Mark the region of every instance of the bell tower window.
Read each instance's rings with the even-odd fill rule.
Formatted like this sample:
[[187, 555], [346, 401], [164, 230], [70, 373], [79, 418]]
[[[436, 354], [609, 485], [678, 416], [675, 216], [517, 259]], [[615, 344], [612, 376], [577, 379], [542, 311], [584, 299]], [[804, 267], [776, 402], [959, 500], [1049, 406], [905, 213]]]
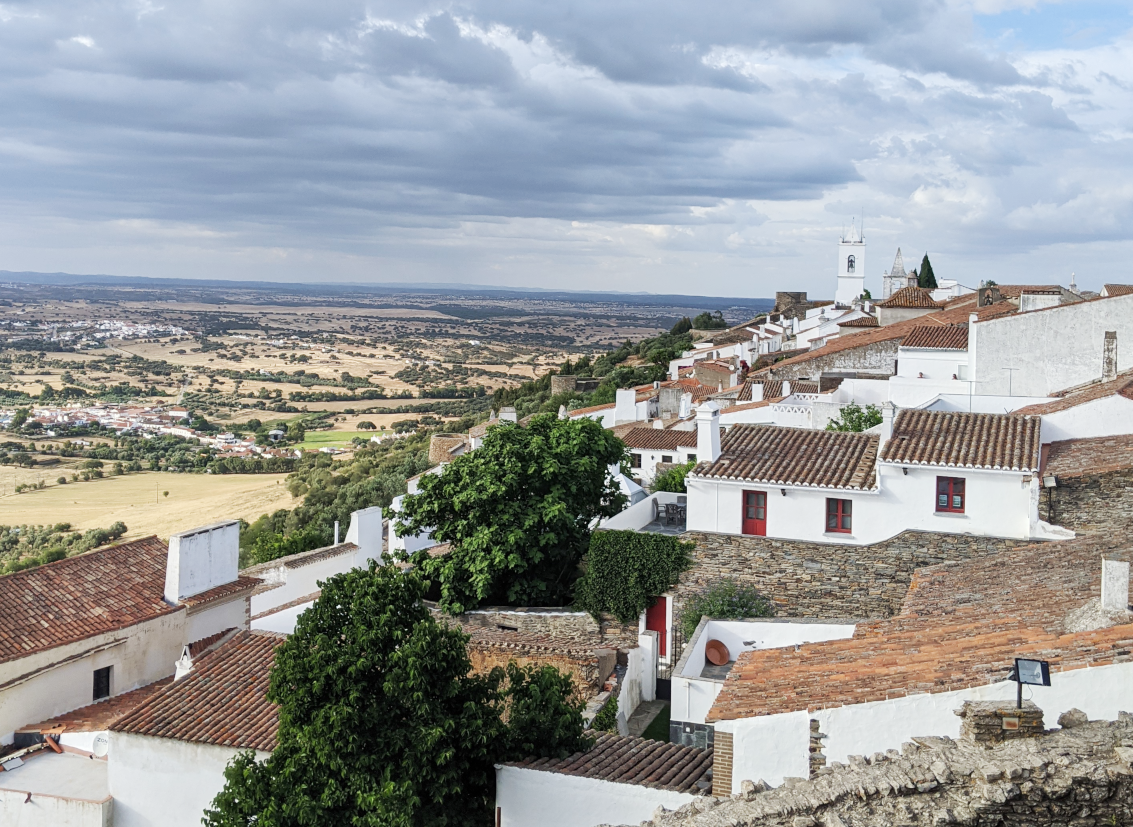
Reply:
[[856, 267], [855, 256], [850, 254], [847, 258], [847, 273], [854, 273]]

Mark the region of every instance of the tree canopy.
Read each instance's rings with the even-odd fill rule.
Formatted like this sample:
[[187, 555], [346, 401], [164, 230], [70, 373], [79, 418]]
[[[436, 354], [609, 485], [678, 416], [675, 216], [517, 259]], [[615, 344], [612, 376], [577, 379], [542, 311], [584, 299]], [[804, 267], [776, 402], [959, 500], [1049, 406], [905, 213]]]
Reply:
[[422, 477], [417, 494], [405, 497], [397, 528], [403, 535], [430, 531], [436, 541], [451, 543], [451, 552], [432, 558], [426, 550], [416, 553], [412, 559], [426, 577], [439, 583], [441, 606], [455, 615], [489, 601], [520, 605], [560, 605], [567, 600], [589, 541], [593, 518], [614, 516], [626, 502], [609, 469], [625, 460], [624, 443], [590, 419], [560, 420], [550, 414], [535, 415], [526, 426], [502, 423], [489, 429], [480, 448], [455, 458], [440, 474]]
[[487, 824], [494, 795], [494, 763], [527, 756], [562, 756], [588, 746], [582, 727], [582, 703], [573, 696], [569, 677], [549, 667], [496, 669], [487, 675], [472, 675], [463, 632], [438, 623], [421, 601], [426, 587], [417, 575], [372, 562], [368, 570], [357, 569], [328, 579], [317, 602], [300, 616], [294, 633], [278, 648], [267, 698], [279, 705], [278, 747], [261, 763], [250, 750], [235, 757], [225, 772], [226, 783], [203, 820], [210, 827], [294, 827], [329, 824], [410, 827], [458, 827]]
[[826, 430], [831, 431], [854, 432], [861, 432], [882, 423], [882, 415], [880, 409], [875, 405], [867, 405], [864, 409], [856, 403], [851, 402], [842, 408], [838, 417], [827, 423]]
[[717, 310], [713, 314], [705, 310], [692, 319], [692, 327], [699, 330], [720, 329], [726, 329], [728, 325], [721, 311]]
[[918, 277], [918, 285], [923, 288], [936, 289], [938, 286], [930, 261], [926, 252], [922, 260], [920, 270]]

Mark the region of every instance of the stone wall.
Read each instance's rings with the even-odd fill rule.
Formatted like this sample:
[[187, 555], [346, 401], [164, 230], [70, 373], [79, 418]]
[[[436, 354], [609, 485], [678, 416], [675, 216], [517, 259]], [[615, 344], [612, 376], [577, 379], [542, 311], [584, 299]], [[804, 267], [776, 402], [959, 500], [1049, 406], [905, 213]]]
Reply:
[[[451, 619], [467, 629], [475, 627], [538, 636], [567, 645], [579, 645], [603, 648], [632, 648], [637, 646], [638, 623], [623, 624], [611, 616], [604, 616], [599, 624], [589, 613], [572, 611], [564, 607], [537, 608], [527, 607], [484, 607], [461, 615]], [[443, 616], [434, 603], [428, 606], [436, 615]]]
[[1126, 526], [1133, 520], [1133, 469], [1126, 468], [1094, 474], [1057, 475], [1057, 488], [1043, 489], [1040, 495], [1039, 514], [1042, 519], [1077, 531], [1099, 530], [1103, 531]]
[[900, 339], [893, 339], [840, 350], [823, 355], [818, 355], [797, 363], [785, 365], [781, 363], [770, 366], [770, 377], [774, 379], [807, 379], [818, 380], [823, 373], [835, 373], [858, 372], [887, 377], [896, 373], [897, 350]]
[[898, 612], [915, 568], [988, 556], [1013, 547], [1028, 545], [1028, 541], [913, 531], [908, 531], [881, 543], [865, 546], [800, 542], [763, 537], [691, 532], [682, 537], [695, 543], [692, 568], [682, 574], [675, 592], [678, 612], [688, 596], [705, 590], [726, 577], [756, 588], [773, 602], [778, 617], [865, 618], [890, 617]]
[[571, 648], [526, 636], [502, 636], [497, 633], [489, 632], [474, 633], [467, 647], [474, 674], [485, 674], [497, 667], [504, 668], [510, 662], [515, 662], [522, 666], [551, 666], [570, 674], [581, 698], [587, 700], [601, 692], [606, 675], [601, 675], [600, 663], [605, 661], [598, 652], [584, 648]]

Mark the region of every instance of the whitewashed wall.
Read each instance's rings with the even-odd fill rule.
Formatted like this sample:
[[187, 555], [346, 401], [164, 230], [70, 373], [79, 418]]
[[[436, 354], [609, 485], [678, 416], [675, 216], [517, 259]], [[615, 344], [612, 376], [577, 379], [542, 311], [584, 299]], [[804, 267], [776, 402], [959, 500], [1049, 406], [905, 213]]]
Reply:
[[249, 597], [246, 591], [229, 600], [211, 602], [187, 615], [186, 641], [191, 643], [229, 629], [247, 629], [247, 608]]
[[[1007, 394], [1009, 390], [1014, 395], [1043, 396], [1100, 378], [1102, 367], [1103, 338], [1106, 331], [1116, 331], [1118, 367], [1122, 371], [1133, 367], [1133, 295], [1084, 302], [973, 323], [969, 325], [970, 378], [976, 380], [976, 394]], [[1012, 373], [1004, 371], [1005, 367], [1019, 368]]]
[[90, 704], [93, 700], [93, 671], [112, 665], [111, 694], [117, 695], [173, 674], [175, 662], [187, 642], [185, 610], [180, 610], [119, 631], [96, 636], [65, 646], [58, 647], [0, 665], [0, 684], [17, 681], [0, 693], [0, 743], [11, 743], [14, 731], [23, 726], [36, 723]]
[[897, 377], [915, 379], [922, 373], [924, 380], [951, 381], [954, 377], [961, 379], [968, 364], [968, 354], [966, 350], [950, 350], [931, 348], [912, 348], [898, 347]]
[[1113, 395], [1079, 405], [1069, 409], [1042, 416], [1042, 439], [1044, 443], [1063, 440], [1128, 434], [1133, 433], [1133, 401], [1122, 396]]
[[698, 798], [690, 794], [509, 766], [496, 766], [496, 804], [499, 809], [501, 827], [594, 827], [601, 824], [636, 824], [650, 819], [657, 806], [675, 809]]
[[251, 612], [254, 616], [311, 594], [319, 589], [318, 583], [332, 576], [353, 569], [358, 562], [359, 553], [353, 550], [334, 556], [325, 558], [294, 568], [288, 568], [284, 563], [288, 558], [283, 558], [244, 571], [250, 576], [258, 577], [269, 583], [281, 584], [275, 588], [252, 595]]
[[21, 791], [0, 790], [0, 823], [5, 827], [112, 827], [113, 802], [110, 798], [100, 802], [58, 797], [36, 792], [30, 802], [25, 800], [27, 794]]
[[639, 530], [645, 527], [662, 513], [666, 503], [675, 504], [678, 500], [678, 494], [670, 492], [658, 492], [626, 508], [615, 516], [607, 519], [600, 524], [600, 528], [612, 530]]
[[[114, 827], [199, 827], [204, 812], [224, 785], [223, 771], [230, 759], [240, 751], [231, 748], [115, 732], [110, 732], [108, 787], [114, 799]], [[267, 753], [257, 753], [259, 759], [267, 758]]]
[[854, 623], [824, 623], [801, 620], [721, 620], [709, 619], [702, 622], [693, 638], [686, 646], [682, 656], [683, 666], [672, 678], [671, 720], [703, 724], [710, 709], [723, 686], [724, 681], [700, 677], [706, 663], [705, 648], [708, 640], [718, 640], [726, 645], [733, 661], [744, 651], [780, 648], [814, 642], [851, 638], [856, 627]]
[[1049, 397], [1009, 396], [1003, 395], [970, 395], [967, 389], [970, 383], [964, 383], [965, 389], [959, 393], [943, 393], [918, 406], [926, 410], [1000, 414], [1013, 412], [1027, 406], [1051, 401]]
[[[764, 485], [701, 479], [690, 476], [685, 480], [688, 491], [688, 531], [740, 534], [742, 530], [742, 493], [748, 491], [767, 491], [767, 537], [804, 541], [865, 545], [888, 539], [908, 529], [1023, 539], [1030, 538], [1033, 518], [1032, 476], [1024, 473], [910, 466], [906, 476], [899, 467], [880, 465], [880, 486], [877, 492], [854, 493], [847, 491]], [[966, 511], [962, 516], [935, 512], [936, 476], [964, 477], [967, 486]], [[828, 496], [853, 501], [853, 531], [848, 535], [825, 530], [826, 502]]]
[[[716, 730], [734, 732], [733, 792], [738, 792], [741, 781], [763, 779], [773, 785], [781, 784], [784, 777], [806, 777], [809, 772], [809, 719], [817, 719], [824, 735], [823, 751], [829, 762], [847, 762], [850, 755], [867, 755], [897, 748], [914, 736], [960, 736], [961, 719], [953, 713], [966, 701], [1000, 700], [1014, 703], [1017, 684], [1005, 681], [951, 692], [916, 694], [884, 701], [835, 707], [809, 713], [805, 711], [716, 723]], [[1118, 712], [1133, 710], [1133, 664], [1125, 663], [1052, 673], [1052, 687], [1024, 687], [1024, 697], [1042, 708], [1047, 728], [1055, 726], [1059, 715], [1072, 708], [1080, 708], [1092, 719], [1116, 719]]]
[[[665, 461], [664, 457], [669, 457], [669, 462], [680, 464], [690, 461], [690, 457], [695, 459], [697, 449], [695, 445], [681, 446], [675, 449], [658, 450], [630, 449], [630, 453], [639, 456], [641, 460], [640, 467], [631, 470], [647, 485], [651, 484], [656, 476], [656, 464]], [[694, 433], [691, 440], [695, 441], [696, 437]]]

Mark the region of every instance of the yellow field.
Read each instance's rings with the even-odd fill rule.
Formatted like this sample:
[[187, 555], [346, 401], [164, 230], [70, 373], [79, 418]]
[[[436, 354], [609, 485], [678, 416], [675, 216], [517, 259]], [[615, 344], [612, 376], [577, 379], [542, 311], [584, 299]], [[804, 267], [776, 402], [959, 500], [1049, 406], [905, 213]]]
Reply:
[[[298, 504], [287, 491], [284, 474], [242, 475], [175, 474], [160, 472], [145, 472], [59, 486], [55, 481], [62, 470], [26, 470], [3, 466], [0, 470], [0, 524], [52, 524], [68, 522], [78, 529], [105, 527], [116, 521], [123, 521], [128, 527], [127, 539], [156, 534], [164, 539], [171, 534], [211, 523], [240, 518], [252, 521], [264, 513]], [[41, 478], [47, 482], [48, 488], [16, 495], [12, 493], [15, 482], [36, 482]]]

